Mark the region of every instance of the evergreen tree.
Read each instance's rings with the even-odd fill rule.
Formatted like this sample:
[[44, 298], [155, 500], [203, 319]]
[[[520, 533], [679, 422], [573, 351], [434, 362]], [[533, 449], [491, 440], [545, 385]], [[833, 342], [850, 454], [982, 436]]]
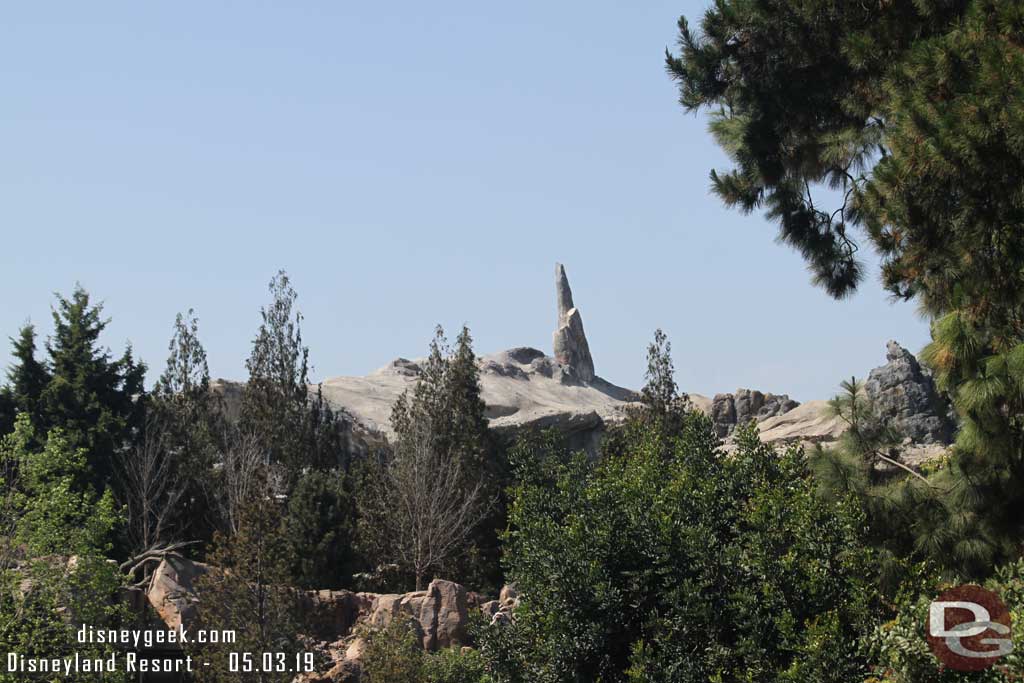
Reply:
[[256, 434], [268, 449], [270, 462], [280, 466], [292, 484], [303, 467], [348, 467], [348, 460], [343, 421], [329, 408], [320, 388], [311, 396], [309, 389], [309, 351], [302, 341], [301, 329], [302, 315], [294, 309], [297, 296], [285, 271], [281, 271], [270, 281], [271, 304], [261, 309], [262, 323], [253, 342], [252, 352], [246, 364], [250, 376], [242, 398], [240, 429]]
[[146, 366], [134, 360], [130, 346], [119, 359], [111, 359], [109, 350], [99, 347], [99, 338], [109, 321], [102, 318], [102, 304], [91, 305], [89, 295], [80, 287], [76, 287], [70, 299], [57, 295], [57, 307], [53, 310], [54, 335], [47, 343], [49, 380], [37, 401], [41, 424], [36, 426], [41, 434], [59, 426], [73, 448], [84, 448], [96, 489], [100, 491], [112, 480], [117, 455], [133, 443], [142, 425], [145, 407], [144, 378]]
[[9, 386], [4, 386], [0, 388], [0, 436], [7, 434], [13, 429], [17, 410], [16, 404]]
[[310, 589], [340, 588], [349, 584], [352, 576], [360, 567], [355, 551], [355, 504], [345, 473], [339, 470], [331, 471], [309, 470], [301, 476], [288, 500], [287, 513], [284, 522], [285, 535], [288, 540], [293, 585]]
[[10, 340], [13, 347], [12, 352], [15, 362], [9, 370], [7, 376], [10, 396], [16, 411], [28, 415], [33, 423], [38, 424], [42, 422], [39, 410], [39, 402], [44, 389], [51, 379], [46, 367], [36, 357], [36, 335], [34, 325], [27, 324], [21, 328], [18, 338]]
[[366, 553], [379, 564], [395, 562], [422, 584], [428, 571], [446, 571], [448, 577], [458, 580], [483, 577], [494, 582], [497, 552], [496, 527], [503, 519], [487, 517], [497, 496], [500, 466], [494, 464], [494, 450], [480, 395], [479, 374], [469, 332], [463, 327], [455, 352], [449, 349], [442, 327], [438, 326], [415, 388], [402, 394], [394, 404], [391, 421], [395, 436], [391, 452], [382, 454], [378, 461], [370, 464], [366, 484], [360, 488], [360, 540]]

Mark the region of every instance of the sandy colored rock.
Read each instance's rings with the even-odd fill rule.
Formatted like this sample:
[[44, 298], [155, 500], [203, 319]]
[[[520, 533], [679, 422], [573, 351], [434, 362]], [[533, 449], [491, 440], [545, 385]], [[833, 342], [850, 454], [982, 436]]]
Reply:
[[437, 601], [435, 635], [435, 647], [448, 647], [462, 644], [466, 639], [466, 630], [468, 623], [467, 593], [465, 588], [458, 584], [448, 581], [437, 579], [430, 584], [430, 593], [436, 596]]
[[819, 400], [807, 402], [783, 414], [765, 419], [758, 424], [762, 440], [768, 443], [793, 443], [797, 442], [812, 443], [835, 441], [846, 429], [847, 425], [840, 418], [827, 415], [825, 411], [828, 401]]
[[209, 565], [174, 556], [168, 556], [159, 564], [154, 572], [146, 598], [170, 630], [182, 625], [188, 628], [194, 623], [197, 615], [198, 601], [195, 591], [195, 581], [212, 569]]

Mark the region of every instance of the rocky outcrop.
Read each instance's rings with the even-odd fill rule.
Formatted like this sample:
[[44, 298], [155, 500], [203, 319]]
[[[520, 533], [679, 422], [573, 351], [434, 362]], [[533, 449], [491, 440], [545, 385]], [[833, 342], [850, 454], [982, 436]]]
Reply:
[[828, 413], [826, 400], [806, 401], [797, 407], [782, 414], [765, 419], [758, 424], [760, 438], [767, 443], [778, 444], [801, 443], [806, 445], [832, 442], [839, 438], [848, 426], [839, 418]]
[[362, 594], [372, 598], [365, 622], [370, 628], [384, 628], [401, 614], [409, 617], [425, 650], [432, 651], [442, 647], [458, 646], [466, 641], [466, 629], [468, 625], [468, 601], [466, 588], [449, 581], [434, 579], [426, 590], [404, 594], [382, 595]]
[[[308, 634], [333, 661], [326, 672], [304, 676], [305, 683], [323, 682], [358, 681], [360, 673], [359, 660], [364, 642], [356, 635], [360, 626], [372, 629], [384, 628], [399, 616], [408, 617], [424, 649], [429, 651], [466, 644], [471, 609], [482, 609], [480, 596], [469, 594], [462, 585], [435, 578], [425, 590], [402, 594], [359, 593], [345, 590], [307, 591], [302, 596], [302, 610], [311, 629]], [[147, 601], [168, 628], [183, 626], [188, 629], [197, 625], [202, 609], [202, 593], [195, 588], [199, 577], [218, 568], [169, 555], [157, 566], [146, 594]], [[504, 610], [510, 610], [514, 602], [503, 590]]]
[[950, 417], [950, 404], [937, 392], [931, 373], [921, 366], [914, 355], [894, 341], [889, 341], [887, 345], [886, 364], [871, 370], [865, 383], [865, 391], [882, 421], [904, 437], [918, 444], [949, 444], [956, 428]]
[[584, 330], [580, 311], [575, 307], [570, 286], [563, 265], [556, 262], [556, 295], [558, 315], [557, 326], [553, 336], [553, 348], [555, 360], [566, 369], [569, 375], [585, 383], [593, 381], [595, 377], [594, 365]]
[[710, 408], [710, 415], [718, 436], [727, 437], [739, 426], [744, 425], [752, 420], [758, 422], [787, 413], [800, 405], [797, 401], [790, 399], [788, 395], [779, 395], [741, 388], [733, 394], [716, 394], [712, 400]]
[[[622, 420], [627, 407], [640, 399], [637, 393], [615, 385], [597, 376], [579, 312], [575, 305], [564, 267], [556, 263], [556, 296], [558, 323], [554, 336], [554, 353], [551, 357], [537, 348], [522, 346], [478, 358], [481, 392], [490, 426], [498, 433], [510, 436], [523, 429], [553, 428], [565, 434], [568, 447], [593, 451], [607, 425]], [[337, 377], [326, 380], [321, 388], [332, 406], [350, 416], [369, 433], [391, 436], [390, 417], [394, 400], [418, 381], [422, 371], [420, 361], [400, 358], [364, 377]], [[694, 397], [697, 403], [705, 399]]]

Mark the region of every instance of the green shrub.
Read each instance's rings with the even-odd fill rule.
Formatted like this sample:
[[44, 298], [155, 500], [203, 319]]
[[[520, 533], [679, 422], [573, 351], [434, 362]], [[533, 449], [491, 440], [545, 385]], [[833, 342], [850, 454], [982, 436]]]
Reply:
[[424, 653], [413, 622], [408, 616], [400, 615], [382, 630], [376, 631], [365, 630], [360, 634], [368, 641], [361, 661], [363, 670], [372, 683], [418, 683], [423, 681], [424, 667]]
[[875, 668], [875, 677], [871, 680], [880, 683], [999, 683], [1021, 680], [1024, 669], [1024, 630], [1020, 627], [1024, 622], [1024, 559], [997, 569], [993, 578], [983, 585], [998, 594], [1010, 610], [1014, 651], [1000, 660], [995, 666], [984, 672], [959, 672], [947, 669], [941, 671], [939, 663], [931, 652], [926, 639], [926, 627], [929, 605], [944, 589], [955, 583], [941, 582], [935, 573], [919, 569], [916, 579], [906, 585], [897, 602], [898, 611], [894, 618], [878, 627], [866, 640]]
[[492, 683], [486, 672], [486, 663], [480, 652], [476, 650], [468, 650], [464, 652], [450, 648], [425, 656], [424, 683]]
[[830, 503], [819, 498], [800, 449], [780, 453], [760, 443], [754, 431], [740, 430], [734, 454], [722, 453], [707, 417], [691, 412], [676, 435], [639, 421], [630, 424], [598, 462], [564, 453], [551, 436], [528, 439], [512, 455], [520, 483], [514, 489], [506, 551], [508, 570], [521, 592], [515, 625], [486, 630], [480, 641], [498, 682], [542, 683], [604, 682], [701, 683], [718, 680], [850, 682], [867, 675], [867, 660], [858, 649], [859, 638], [877, 622], [872, 553], [862, 544], [863, 515], [848, 502]]

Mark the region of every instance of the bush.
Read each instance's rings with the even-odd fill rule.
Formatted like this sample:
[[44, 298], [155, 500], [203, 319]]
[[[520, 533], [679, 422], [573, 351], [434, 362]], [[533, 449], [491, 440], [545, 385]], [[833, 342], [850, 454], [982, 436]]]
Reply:
[[401, 615], [380, 631], [365, 630], [360, 635], [368, 641], [362, 659], [363, 670], [371, 683], [493, 683], [486, 673], [485, 660], [478, 651], [468, 650], [464, 653], [453, 648], [443, 649], [436, 653], [425, 653], [422, 649], [415, 625], [408, 616]]
[[941, 670], [926, 641], [926, 627], [929, 605], [934, 598], [953, 583], [939, 581], [936, 574], [919, 567], [917, 577], [905, 586], [897, 602], [898, 611], [895, 618], [879, 626], [867, 640], [872, 660], [875, 665], [875, 683], [955, 683], [966, 682], [989, 683], [1019, 681], [1024, 670], [1024, 635], [1020, 626], [1024, 621], [1024, 558], [1014, 563], [997, 568], [994, 577], [985, 583], [985, 587], [999, 594], [1011, 613], [1012, 635], [1014, 651], [985, 672], [959, 672], [951, 670]]
[[360, 634], [368, 641], [361, 661], [363, 670], [372, 683], [416, 683], [423, 680], [424, 664], [424, 654], [412, 620], [407, 615], [399, 615], [383, 630], [375, 631], [366, 630]]
[[425, 657], [424, 678], [425, 683], [491, 683], [492, 679], [486, 674], [486, 663], [480, 652], [476, 650], [467, 650], [463, 652], [450, 648]]
[[690, 412], [676, 435], [642, 422], [630, 423], [598, 462], [564, 453], [552, 436], [529, 438], [514, 451], [512, 459], [521, 483], [514, 487], [506, 552], [508, 570], [520, 590], [521, 602], [514, 625], [485, 630], [481, 645], [498, 682], [556, 683], [577, 681], [687, 683], [727, 680], [849, 682], [867, 675], [867, 660], [858, 649], [858, 638], [876, 623], [872, 552], [862, 544], [863, 517], [853, 504], [823, 502], [816, 494], [800, 449], [780, 453], [760, 443], [754, 431], [740, 431], [735, 453], [724, 455], [706, 417]]

